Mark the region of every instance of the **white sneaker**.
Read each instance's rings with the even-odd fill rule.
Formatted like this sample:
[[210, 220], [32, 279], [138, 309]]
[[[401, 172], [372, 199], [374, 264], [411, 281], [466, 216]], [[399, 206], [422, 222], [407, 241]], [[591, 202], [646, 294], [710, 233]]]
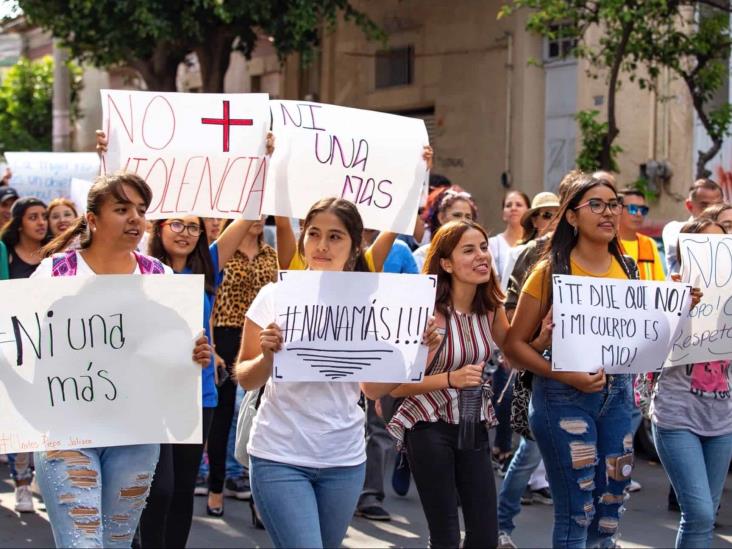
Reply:
[[628, 483], [627, 491], [630, 492], [636, 492], [641, 490], [642, 486], [639, 482], [636, 481], [631, 479], [629, 485]]
[[14, 507], [16, 512], [25, 513], [34, 513], [35, 510], [33, 502], [32, 493], [28, 485], [16, 487], [15, 494], [16, 502]]
[[504, 532], [499, 532], [497, 549], [518, 549], [517, 545], [513, 541], [511, 537], [508, 533]]

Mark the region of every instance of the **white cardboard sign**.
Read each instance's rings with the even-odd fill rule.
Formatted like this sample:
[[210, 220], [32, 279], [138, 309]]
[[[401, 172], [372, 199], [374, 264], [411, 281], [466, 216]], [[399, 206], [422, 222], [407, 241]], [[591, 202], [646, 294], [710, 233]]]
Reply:
[[667, 365], [675, 365], [732, 359], [732, 235], [679, 234], [679, 247], [681, 258], [682, 280], [695, 287], [699, 287], [703, 293], [701, 301], [689, 314], [690, 319], [674, 341]]
[[83, 215], [86, 211], [87, 199], [89, 191], [94, 183], [90, 181], [76, 178], [72, 178], [70, 186], [69, 199], [76, 205], [78, 214]]
[[334, 381], [419, 382], [423, 377], [428, 350], [421, 342], [422, 335], [433, 312], [435, 299], [436, 277], [431, 275], [409, 275], [378, 273], [302, 271], [281, 271], [275, 294], [277, 321], [284, 336], [284, 348], [275, 355], [273, 378], [275, 382], [294, 381]]
[[621, 374], [660, 371], [689, 311], [691, 286], [674, 282], [613, 279], [565, 275], [553, 275], [553, 321], [555, 325], [552, 334], [552, 370], [557, 371], [594, 372], [602, 368], [609, 374]]
[[96, 153], [46, 152], [6, 152], [5, 156], [12, 171], [12, 177], [9, 184], [22, 196], [30, 196], [38, 198], [48, 204], [52, 199], [70, 196], [72, 178], [91, 180], [99, 174], [99, 157]]
[[424, 146], [429, 144], [424, 122], [418, 119], [364, 110], [317, 103], [278, 100], [270, 102], [272, 113], [272, 127], [276, 140], [275, 151], [272, 156], [271, 172], [263, 203], [263, 213], [303, 219], [312, 205], [320, 199], [333, 196], [347, 199], [357, 205], [366, 228], [412, 234], [423, 187], [428, 174], [426, 164], [422, 157]]
[[243, 214], [248, 219], [259, 219], [262, 195], [266, 184], [267, 160], [265, 156], [266, 134], [270, 121], [267, 94], [219, 94], [146, 92], [121, 90], [101, 90], [103, 126], [109, 142], [103, 165], [106, 174], [121, 169], [141, 175], [152, 188], [154, 197], [147, 214], [148, 219], [172, 218], [190, 214], [206, 217], [237, 218]]
[[0, 301], [3, 305], [0, 315], [0, 453], [155, 443], [201, 443], [201, 368], [192, 361], [193, 340], [202, 329], [203, 309], [203, 277], [170, 275], [138, 276], [109, 275], [92, 277], [57, 277], [49, 279], [21, 279], [0, 282]]

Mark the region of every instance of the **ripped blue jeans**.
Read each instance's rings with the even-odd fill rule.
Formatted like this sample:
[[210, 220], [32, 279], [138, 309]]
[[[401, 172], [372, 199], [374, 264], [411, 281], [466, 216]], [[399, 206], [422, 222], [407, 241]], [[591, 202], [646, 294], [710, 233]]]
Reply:
[[529, 412], [530, 425], [544, 460], [554, 503], [553, 546], [563, 548], [613, 547], [625, 498], [624, 490], [631, 476], [633, 455], [633, 435], [631, 427], [631, 415], [634, 408], [631, 377], [627, 375], [611, 375], [602, 391], [595, 393], [584, 393], [570, 386], [551, 379], [535, 376]]
[[44, 499], [57, 547], [130, 547], [143, 509], [146, 501], [159, 455], [159, 444], [35, 452], [36, 477]]

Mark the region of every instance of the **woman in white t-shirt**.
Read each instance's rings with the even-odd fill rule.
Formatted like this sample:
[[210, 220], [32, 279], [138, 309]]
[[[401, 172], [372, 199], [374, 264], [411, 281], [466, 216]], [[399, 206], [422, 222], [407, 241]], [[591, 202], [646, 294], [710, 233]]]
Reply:
[[[505, 230], [501, 233], [489, 239], [489, 247], [499, 279], [504, 271], [505, 262], [508, 260], [512, 248], [518, 245], [523, 235], [523, 228], [521, 224], [522, 215], [530, 208], [530, 201], [528, 196], [524, 192], [516, 190], [512, 190], [505, 195], [502, 202], [502, 219], [505, 224]], [[506, 285], [505, 283], [501, 285], [505, 289]]]
[[[239, 383], [247, 390], [255, 390], [266, 384], [259, 409], [254, 421], [247, 449], [250, 459], [250, 477], [253, 496], [268, 533], [276, 547], [340, 547], [354, 512], [364, 480], [365, 466], [364, 413], [358, 405], [361, 391], [370, 399], [376, 400], [398, 386], [392, 383], [323, 382], [271, 383], [273, 355], [282, 348], [282, 334], [275, 321], [274, 284], [270, 283], [261, 290], [247, 312], [237, 373]], [[361, 247], [363, 224], [355, 205], [342, 199], [328, 198], [317, 202], [306, 215], [298, 246], [309, 269], [325, 271], [368, 271]], [[441, 341], [431, 322], [423, 339], [433, 348]]]

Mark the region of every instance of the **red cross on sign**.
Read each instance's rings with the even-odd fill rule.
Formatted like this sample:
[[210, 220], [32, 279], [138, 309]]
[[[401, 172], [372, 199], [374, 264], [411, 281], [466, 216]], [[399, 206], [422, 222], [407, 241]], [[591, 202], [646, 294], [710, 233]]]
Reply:
[[223, 100], [223, 118], [202, 118], [201, 120], [202, 124], [207, 124], [222, 125], [223, 133], [223, 152], [229, 152], [229, 130], [231, 125], [240, 126], [249, 126], [253, 125], [253, 119], [231, 119], [229, 113], [229, 100]]

